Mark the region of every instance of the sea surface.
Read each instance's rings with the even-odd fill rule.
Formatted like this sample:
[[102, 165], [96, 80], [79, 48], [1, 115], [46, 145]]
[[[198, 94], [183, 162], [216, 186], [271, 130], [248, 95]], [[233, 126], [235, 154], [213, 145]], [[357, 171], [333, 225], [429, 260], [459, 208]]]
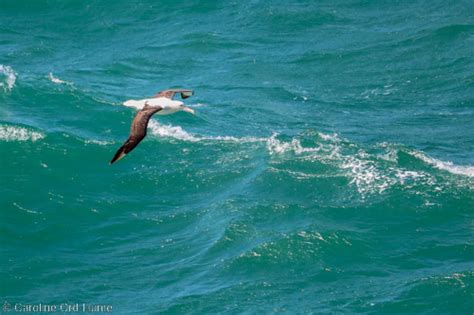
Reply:
[[[474, 310], [474, 1], [168, 1], [0, 0], [0, 294], [1, 314], [52, 307], [110, 305], [116, 314], [272, 314], [472, 314]], [[197, 112], [153, 117], [144, 142], [113, 166], [108, 162], [127, 137], [135, 109], [123, 106], [124, 100], [146, 98], [165, 88], [193, 88], [196, 94], [184, 102]]]

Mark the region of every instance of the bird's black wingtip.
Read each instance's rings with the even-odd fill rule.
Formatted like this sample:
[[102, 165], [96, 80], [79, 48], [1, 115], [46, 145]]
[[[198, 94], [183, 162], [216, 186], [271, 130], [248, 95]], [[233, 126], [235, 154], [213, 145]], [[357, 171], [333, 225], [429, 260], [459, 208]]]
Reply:
[[110, 165], [121, 159], [126, 155], [125, 150], [125, 145], [127, 144], [124, 144], [124, 145], [120, 147], [110, 162]]
[[189, 97], [194, 95], [194, 91], [192, 90], [184, 90], [186, 91], [182, 91], [181, 94], [181, 98], [184, 99], [188, 98]]

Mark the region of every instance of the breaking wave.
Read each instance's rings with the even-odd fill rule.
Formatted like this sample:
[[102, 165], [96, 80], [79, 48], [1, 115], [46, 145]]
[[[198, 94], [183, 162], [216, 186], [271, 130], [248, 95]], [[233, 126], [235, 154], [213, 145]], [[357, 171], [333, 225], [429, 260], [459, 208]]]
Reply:
[[[369, 194], [377, 193], [379, 194], [394, 186], [400, 186], [404, 189], [408, 189], [418, 185], [425, 185], [436, 191], [442, 191], [446, 184], [445, 180], [438, 178], [438, 174], [434, 173], [429, 169], [421, 168], [414, 162], [419, 161], [454, 175], [466, 176], [468, 181], [456, 180], [457, 185], [467, 183], [468, 188], [472, 186], [470, 178], [474, 177], [474, 166], [461, 166], [431, 158], [419, 151], [400, 146], [383, 143], [367, 147], [362, 147], [340, 137], [336, 134], [330, 135], [321, 133], [317, 133], [308, 137], [296, 138], [286, 141], [279, 139], [277, 134], [272, 135], [267, 142], [267, 148], [270, 154], [275, 156], [273, 171], [286, 173], [299, 180], [304, 180], [316, 177], [333, 177], [342, 176], [348, 178], [350, 184], [355, 186], [357, 190], [363, 197]], [[289, 160], [294, 161], [303, 161], [314, 165], [310, 169], [324, 170], [324, 172], [304, 172], [293, 169], [284, 163]], [[399, 159], [401, 155], [406, 155], [416, 158], [410, 162], [403, 162]], [[310, 142], [310, 145], [303, 145], [303, 141]], [[279, 165], [283, 166], [280, 170]]]
[[411, 154], [415, 157], [441, 170], [444, 170], [456, 175], [462, 175], [470, 177], [474, 177], [474, 166], [464, 166], [456, 165], [450, 161], [445, 162], [434, 158], [432, 158], [425, 154], [421, 152], [412, 152]]
[[[365, 148], [352, 143], [336, 134], [327, 134], [320, 132], [301, 137], [295, 137], [286, 141], [281, 139], [277, 133], [267, 138], [257, 137], [209, 136], [196, 135], [189, 133], [179, 126], [162, 125], [155, 121], [151, 120], [149, 126], [153, 134], [160, 137], [167, 137], [189, 142], [212, 141], [224, 141], [238, 143], [262, 143], [266, 148], [270, 156], [276, 159], [284, 159], [288, 154], [292, 154], [288, 159], [300, 159], [306, 162], [327, 166], [331, 170], [328, 174], [308, 173], [287, 169], [283, 171], [300, 179], [325, 176], [341, 176], [348, 177], [351, 184], [356, 186], [358, 191], [363, 195], [369, 193], [381, 193], [395, 185], [401, 185], [405, 187], [411, 187], [417, 184], [427, 184], [438, 189], [436, 176], [428, 170], [421, 170], [411, 166], [402, 166], [399, 162], [399, 155], [405, 153], [429, 165], [452, 174], [470, 177], [474, 177], [474, 166], [458, 166], [450, 162], [446, 162], [432, 158], [421, 152], [399, 146], [384, 143]], [[310, 144], [302, 144], [306, 141]]]

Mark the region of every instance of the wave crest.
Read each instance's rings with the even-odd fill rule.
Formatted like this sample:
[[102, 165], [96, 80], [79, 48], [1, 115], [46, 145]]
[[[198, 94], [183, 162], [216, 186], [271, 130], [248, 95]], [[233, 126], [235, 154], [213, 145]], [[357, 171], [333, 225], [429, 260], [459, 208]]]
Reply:
[[474, 166], [466, 166], [456, 165], [450, 161], [445, 162], [434, 158], [430, 157], [424, 153], [415, 151], [410, 153], [413, 156], [421, 160], [426, 163], [431, 165], [438, 169], [447, 171], [453, 174], [458, 175], [462, 175], [470, 177], [474, 177]]

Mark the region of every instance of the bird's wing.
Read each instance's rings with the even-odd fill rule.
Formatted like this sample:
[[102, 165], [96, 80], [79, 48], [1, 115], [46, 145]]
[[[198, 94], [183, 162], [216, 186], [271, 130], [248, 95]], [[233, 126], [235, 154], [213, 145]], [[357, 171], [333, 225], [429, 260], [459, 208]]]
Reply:
[[154, 98], [163, 97], [170, 98], [168, 99], [173, 99], [176, 93], [180, 93], [182, 99], [185, 99], [193, 95], [194, 94], [193, 90], [185, 89], [167, 89], [169, 90], [164, 90], [159, 92], [153, 96]]
[[151, 107], [146, 104], [142, 110], [138, 111], [132, 122], [130, 134], [128, 138], [124, 144], [119, 148], [110, 162], [112, 164], [122, 158], [127, 154], [133, 150], [143, 139], [146, 136], [148, 123], [152, 115], [162, 109], [161, 107]]

